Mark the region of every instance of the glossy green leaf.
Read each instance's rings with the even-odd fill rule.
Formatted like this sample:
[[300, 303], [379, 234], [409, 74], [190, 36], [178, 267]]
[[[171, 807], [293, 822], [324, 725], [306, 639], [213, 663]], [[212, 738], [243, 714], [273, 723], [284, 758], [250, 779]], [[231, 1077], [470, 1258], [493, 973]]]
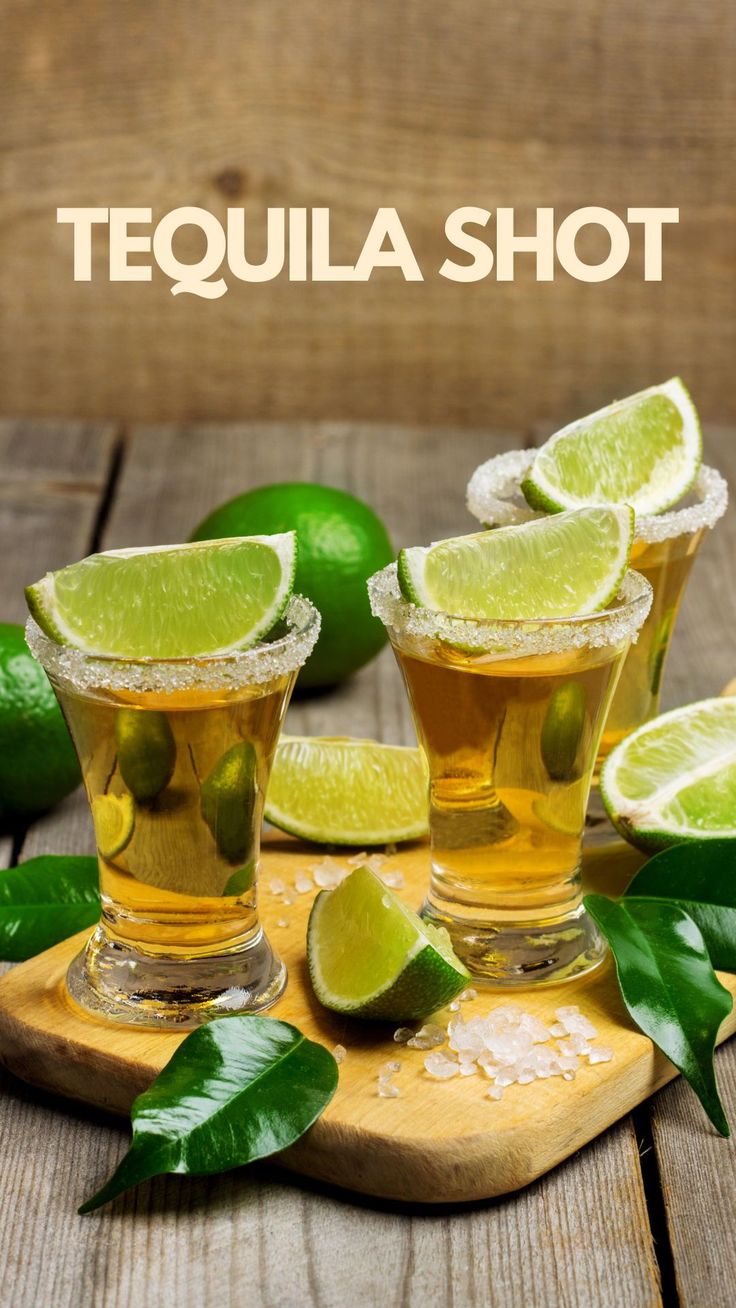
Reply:
[[704, 938], [713, 968], [736, 973], [736, 839], [687, 842], [666, 849], [647, 861], [629, 885], [625, 895], [675, 901], [698, 925]]
[[107, 1183], [78, 1210], [82, 1213], [90, 1212], [145, 1179], [164, 1173], [205, 1174], [219, 1173], [278, 1152], [296, 1141], [321, 1114], [337, 1088], [338, 1072], [334, 1057], [321, 1045], [310, 1041], [292, 1025], [273, 1018], [245, 1015], [218, 1018], [197, 1029], [186, 1038], [148, 1090], [138, 1097], [132, 1107], [133, 1140], [129, 1151]]
[[44, 855], [32, 859], [17, 867], [0, 874], [0, 958], [5, 961], [24, 961], [98, 921], [100, 914], [97, 861], [95, 857]]
[[677, 904], [643, 898], [627, 898], [616, 902], [599, 895], [587, 895], [584, 904], [608, 940], [615, 962], [622, 996], [631, 1018], [688, 1080], [717, 1130], [724, 1135], [731, 1134], [717, 1088], [713, 1059], [716, 1038], [723, 1019], [731, 1012], [733, 999], [714, 974], [699, 926]]

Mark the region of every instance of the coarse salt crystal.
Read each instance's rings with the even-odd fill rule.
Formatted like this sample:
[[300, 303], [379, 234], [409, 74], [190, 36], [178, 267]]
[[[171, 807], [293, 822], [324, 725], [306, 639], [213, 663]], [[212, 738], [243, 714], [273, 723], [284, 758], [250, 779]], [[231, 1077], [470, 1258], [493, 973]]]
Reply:
[[364, 859], [364, 865], [369, 870], [375, 874], [380, 874], [380, 871], [386, 861], [385, 854], [375, 853]]
[[593, 1047], [587, 1055], [589, 1064], [594, 1064], [607, 1062], [612, 1060], [614, 1056], [614, 1050], [607, 1047]]
[[405, 1027], [399, 1027], [394, 1032], [393, 1038], [396, 1043], [401, 1044], [407, 1044], [412, 1038], [414, 1033], [411, 1028]]
[[311, 877], [304, 873], [300, 873], [296, 875], [294, 884], [296, 891], [300, 894], [308, 893], [314, 889], [314, 884]]
[[290, 896], [284, 895], [281, 901], [283, 905], [288, 907], [293, 905], [294, 901]]
[[404, 889], [405, 881], [403, 874], [399, 871], [390, 871], [380, 872], [379, 875], [384, 885], [391, 889]]
[[465, 1077], [477, 1074], [479, 1069], [476, 1063], [472, 1062], [460, 1062], [459, 1067], [460, 1075]]
[[285, 928], [289, 926], [289, 920], [284, 918], [278, 918], [277, 921], [277, 926], [281, 928]]
[[598, 1033], [595, 1027], [580, 1011], [576, 1006], [560, 1007], [555, 1011], [555, 1015], [559, 1022], [564, 1028], [566, 1034], [573, 1035], [581, 1035], [591, 1039], [596, 1037]]
[[400, 1072], [401, 1070], [401, 1063], [396, 1060], [391, 1060], [382, 1065], [379, 1071], [379, 1079], [385, 1080]]
[[378, 1097], [390, 1098], [397, 1097], [401, 1094], [399, 1087], [398, 1087], [387, 1081], [379, 1082], [377, 1091]]
[[570, 1036], [565, 1040], [559, 1040], [558, 1045], [560, 1052], [564, 1055], [584, 1055], [589, 1053], [592, 1047], [585, 1037], [576, 1033]]
[[364, 864], [368, 858], [367, 851], [362, 851], [354, 855], [347, 859], [347, 863], [349, 867], [354, 868], [358, 867]]
[[459, 1067], [457, 1062], [448, 1058], [443, 1053], [438, 1052], [429, 1054], [424, 1061], [424, 1066], [428, 1074], [434, 1078], [443, 1080], [452, 1078], [459, 1073]]
[[448, 1005], [449, 1011], [454, 1013], [459, 1011], [460, 1005], [458, 1001], [454, 1001]]
[[477, 998], [477, 990], [473, 988], [468, 988], [461, 993], [458, 997], [459, 1003], [471, 1001]]
[[283, 895], [287, 889], [285, 882], [282, 879], [275, 877], [270, 878], [268, 883], [269, 889], [274, 895]]
[[486, 1093], [486, 1097], [492, 1100], [498, 1101], [502, 1099], [503, 1095], [503, 1088], [493, 1085]]
[[333, 888], [341, 882], [347, 875], [346, 869], [338, 862], [328, 855], [323, 858], [321, 862], [310, 866], [308, 870], [313, 877], [315, 884], [321, 889]]
[[346, 1047], [338, 1043], [333, 1049], [332, 1053], [335, 1060], [340, 1065], [345, 1059], [347, 1052]]

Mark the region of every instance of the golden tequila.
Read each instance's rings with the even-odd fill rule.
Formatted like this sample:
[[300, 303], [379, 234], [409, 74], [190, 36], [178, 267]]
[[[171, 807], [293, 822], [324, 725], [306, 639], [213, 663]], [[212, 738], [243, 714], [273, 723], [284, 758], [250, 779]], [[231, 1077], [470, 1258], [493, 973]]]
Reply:
[[260, 1010], [274, 1002], [286, 984], [286, 971], [264, 934], [257, 914], [257, 886], [262, 815], [268, 776], [296, 675], [317, 637], [318, 615], [308, 602], [295, 598], [287, 615], [287, 634], [271, 644], [221, 658], [138, 661], [96, 658], [54, 644], [29, 622], [29, 643], [49, 673], [78, 754], [97, 839], [102, 917], [99, 926], [68, 974], [69, 993], [84, 1007], [109, 1018], [152, 1026], [191, 1026], [219, 1013]]
[[657, 542], [635, 541], [630, 564], [651, 583], [653, 594], [652, 608], [635, 644], [631, 648], [624, 665], [611, 705], [601, 742], [596, 767], [596, 776], [603, 762], [615, 745], [637, 727], [658, 713], [665, 665], [682, 597], [705, 530], [701, 529]]
[[500, 983], [561, 980], [596, 967], [604, 955], [604, 944], [582, 906], [580, 872], [581, 840], [592, 772], [605, 720], [630, 640], [646, 614], [651, 594], [648, 582], [629, 572], [621, 599], [605, 613], [589, 617], [537, 622], [471, 622], [409, 605], [399, 594], [394, 572], [389, 568], [372, 580], [372, 607], [385, 622], [407, 689], [419, 740], [428, 762], [431, 874], [424, 915], [448, 929], [457, 953], [476, 977]]

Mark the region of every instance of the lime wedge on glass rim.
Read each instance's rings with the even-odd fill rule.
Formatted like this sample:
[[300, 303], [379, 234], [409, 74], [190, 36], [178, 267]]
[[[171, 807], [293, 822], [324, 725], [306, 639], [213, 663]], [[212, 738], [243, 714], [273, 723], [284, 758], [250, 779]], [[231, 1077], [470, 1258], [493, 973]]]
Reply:
[[736, 837], [736, 698], [720, 697], [701, 701], [663, 714], [634, 731], [613, 750], [603, 766], [600, 785], [604, 803], [613, 824], [629, 842], [644, 850], [658, 850], [676, 843], [695, 840]]
[[310, 914], [307, 939], [307, 957], [312, 985], [319, 1001], [333, 1011], [369, 1019], [403, 1021], [424, 1018], [450, 1002], [466, 985], [470, 975], [453, 952], [446, 931], [424, 922], [396, 897], [371, 870], [361, 866], [335, 888], [318, 893]]
[[47, 576], [25, 590], [29, 608], [38, 625], [53, 640], [92, 653], [123, 658], [179, 658], [224, 654], [252, 646], [272, 629], [286, 608], [292, 590], [296, 561], [296, 533], [288, 532], [280, 535], [236, 538], [169, 546], [116, 550], [93, 555]]
[[585, 508], [513, 526], [442, 541], [427, 547], [414, 547], [400, 551], [397, 575], [403, 596], [416, 605], [471, 619], [534, 620], [588, 614], [601, 610], [615, 598], [627, 569], [634, 531], [634, 512], [629, 506], [621, 504]]
[[282, 737], [278, 746], [268, 786], [264, 815], [272, 825], [310, 842], [366, 847], [421, 838], [427, 833], [427, 769], [419, 749], [381, 744], [375, 741], [343, 737]]
[[681, 379], [676, 378], [618, 401], [562, 428], [541, 447], [521, 488], [531, 508], [553, 513], [591, 504], [626, 502], [640, 515], [659, 514], [682, 498], [696, 480], [701, 461], [702, 439], [698, 414]]

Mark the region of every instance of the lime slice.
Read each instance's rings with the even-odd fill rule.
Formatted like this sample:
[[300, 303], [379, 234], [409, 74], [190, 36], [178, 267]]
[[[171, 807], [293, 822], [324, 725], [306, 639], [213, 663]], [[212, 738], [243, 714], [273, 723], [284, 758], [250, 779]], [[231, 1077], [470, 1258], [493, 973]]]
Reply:
[[552, 512], [600, 503], [629, 503], [638, 515], [659, 513], [676, 503], [694, 483], [701, 462], [702, 440], [698, 414], [680, 378], [675, 378], [608, 406], [561, 429], [539, 449], [528, 477], [521, 483], [524, 495], [531, 508]]
[[25, 590], [30, 611], [42, 630], [55, 641], [95, 653], [126, 658], [173, 658], [220, 654], [252, 646], [273, 627], [285, 609], [291, 592], [296, 562], [296, 536], [294, 531], [272, 536], [247, 537], [143, 549], [116, 550], [94, 555], [45, 577]]
[[470, 619], [527, 619], [560, 618], [602, 610], [616, 595], [628, 565], [634, 527], [634, 511], [624, 504], [582, 509], [520, 525], [447, 540], [429, 546], [401, 550], [398, 563], [399, 584], [405, 597], [415, 604]]
[[308, 925], [307, 956], [312, 984], [320, 1003], [335, 1011], [359, 1017], [400, 1021], [423, 1018], [450, 1002], [467, 983], [469, 974], [453, 952], [446, 931], [424, 922], [392, 893], [374, 873], [361, 866], [333, 890], [319, 892], [313, 904]]
[[419, 749], [384, 745], [374, 741], [344, 737], [328, 738], [283, 737], [277, 749], [266, 797], [265, 816], [276, 827], [314, 843], [369, 846], [415, 839], [426, 835], [428, 827], [427, 770]]
[[112, 859], [126, 848], [132, 837], [135, 825], [135, 807], [133, 797], [127, 794], [121, 795], [103, 794], [95, 797], [92, 801], [92, 814], [98, 851], [103, 858]]
[[638, 847], [650, 851], [692, 839], [736, 837], [736, 699], [720, 697], [706, 700], [665, 713], [636, 730], [614, 749], [604, 764], [601, 777], [601, 792], [611, 820], [624, 837]]

